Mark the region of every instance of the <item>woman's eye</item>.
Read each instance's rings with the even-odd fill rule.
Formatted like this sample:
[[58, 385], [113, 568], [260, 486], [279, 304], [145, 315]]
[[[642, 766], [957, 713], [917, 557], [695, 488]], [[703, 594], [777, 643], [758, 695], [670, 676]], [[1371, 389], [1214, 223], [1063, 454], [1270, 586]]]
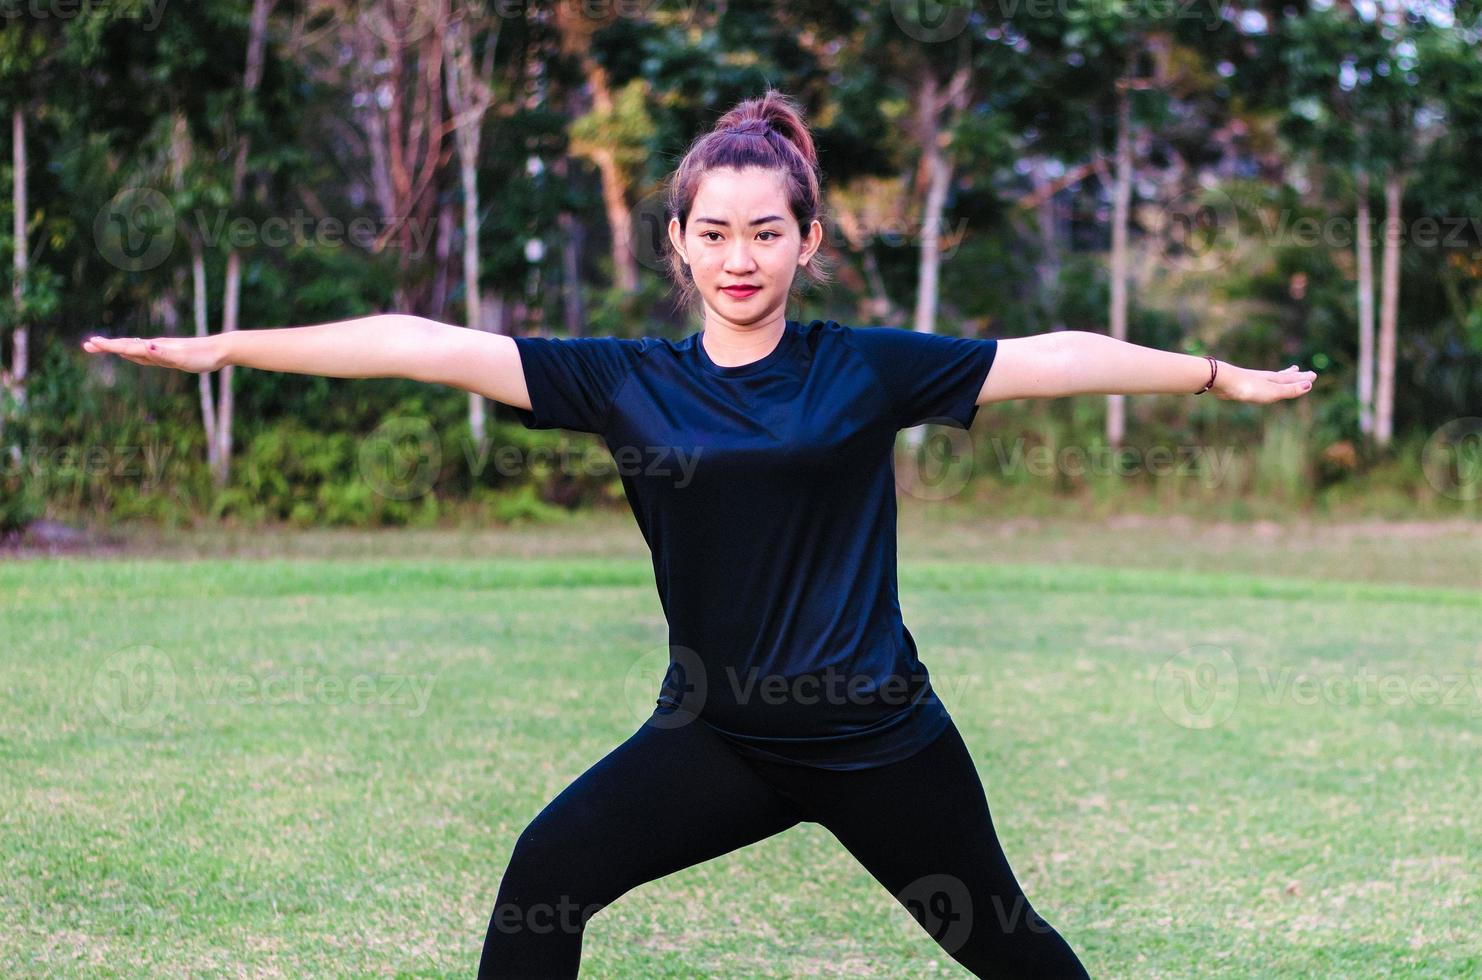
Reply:
[[[700, 237], [705, 240], [713, 242], [719, 238], [720, 233], [713, 231], [709, 231], [700, 233]], [[772, 236], [774, 238], [781, 237], [780, 233], [770, 230], [759, 232], [759, 236], [762, 235]], [[714, 239], [708, 236], [716, 236]]]

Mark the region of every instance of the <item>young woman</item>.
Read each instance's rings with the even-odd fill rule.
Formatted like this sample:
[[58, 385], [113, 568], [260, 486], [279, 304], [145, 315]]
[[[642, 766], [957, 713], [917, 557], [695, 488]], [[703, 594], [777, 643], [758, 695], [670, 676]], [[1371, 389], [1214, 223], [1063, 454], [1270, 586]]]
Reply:
[[228, 364], [339, 377], [408, 377], [470, 390], [513, 407], [523, 425], [601, 434], [617, 465], [630, 504], [652, 553], [657, 588], [669, 625], [670, 667], [647, 722], [546, 804], [516, 841], [490, 919], [478, 975], [485, 978], [575, 977], [589, 917], [631, 889], [811, 820], [827, 828], [957, 961], [979, 977], [1086, 977], [1070, 946], [1027, 900], [997, 839], [980, 776], [901, 619], [896, 584], [894, 446], [897, 431], [929, 421], [968, 428], [982, 404], [1009, 399], [1096, 393], [1212, 393], [1217, 398], [1262, 403], [1297, 397], [1312, 387], [1313, 371], [1259, 371], [1073, 331], [1009, 339], [970, 339], [784, 317], [800, 278], [822, 281], [819, 180], [813, 141], [794, 100], [772, 90], [733, 109], [691, 146], [669, 183], [671, 270], [678, 288], [702, 309], [703, 328], [678, 341], [654, 337], [510, 338], [393, 313], [316, 326], [246, 331], [201, 338], [90, 339], [84, 349], [199, 373]]

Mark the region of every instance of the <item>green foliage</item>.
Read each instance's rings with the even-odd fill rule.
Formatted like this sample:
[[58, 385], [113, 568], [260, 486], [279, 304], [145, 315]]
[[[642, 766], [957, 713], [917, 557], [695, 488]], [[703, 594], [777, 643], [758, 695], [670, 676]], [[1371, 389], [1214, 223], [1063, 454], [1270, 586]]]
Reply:
[[367, 526], [424, 524], [437, 518], [438, 501], [432, 485], [407, 500], [379, 490], [371, 473], [362, 469], [361, 456], [364, 440], [353, 433], [312, 431], [296, 419], [286, 419], [252, 438], [235, 464], [232, 484], [212, 499], [210, 517], [232, 517], [250, 523], [266, 520], [285, 521], [294, 525]]
[[24, 462], [16, 463], [9, 453], [2, 453], [0, 457], [0, 535], [25, 528], [30, 522], [43, 516], [45, 504], [34, 481], [29, 478]]
[[[614, 290], [599, 173], [569, 158], [601, 149], [616, 152], [630, 203], [638, 204], [721, 109], [772, 84], [797, 95], [808, 109], [828, 185], [868, 176], [898, 183], [904, 206], [885, 219], [920, 219], [919, 81], [931, 70], [945, 84], [957, 57], [971, 59], [970, 99], [942, 136], [955, 168], [942, 221], [965, 233], [940, 269], [942, 330], [1015, 337], [1056, 327], [1106, 332], [1109, 188], [1103, 176], [1115, 134], [1115, 80], [1148, 74], [1161, 56], [1167, 85], [1133, 94], [1139, 175], [1133, 214], [1142, 222], [1176, 191], [1237, 200], [1239, 231], [1215, 270], [1159, 269], [1132, 290], [1130, 340], [1159, 348], [1210, 352], [1251, 367], [1310, 364], [1323, 373], [1294, 458], [1290, 431], [1263, 428], [1278, 409], [1141, 399], [1130, 436], [1145, 445], [1184, 438], [1239, 447], [1245, 461], [1228, 486], [1283, 496], [1299, 473], [1314, 481], [1293, 507], [1413, 463], [1417, 439], [1482, 402], [1482, 259], [1476, 241], [1404, 249], [1396, 422], [1404, 436], [1391, 453], [1370, 453], [1356, 432], [1353, 255], [1349, 244], [1301, 244], [1273, 232], [1278, 222], [1352, 215], [1353, 175], [1368, 168], [1376, 197], [1386, 166], [1407, 165], [1406, 220], [1477, 215], [1482, 199], [1472, 172], [1482, 149], [1482, 71], [1474, 9], [1459, 5], [1453, 30], [1408, 7], [1397, 24], [1366, 21], [1354, 5], [1303, 6], [1268, 18], [1265, 32], [1236, 29], [1233, 8], [1092, 5], [878, 9], [851, 3], [617, 17], [591, 32], [590, 56], [608, 75], [614, 110], [572, 119], [589, 65], [552, 54], [545, 36], [521, 20], [503, 24], [495, 56], [499, 112], [488, 115], [479, 165], [482, 287], [511, 301], [513, 333], [561, 322], [566, 289], [582, 292], [586, 335], [674, 335], [698, 324], [673, 306], [666, 277], [645, 268], [637, 295]], [[468, 453], [467, 395], [398, 379], [340, 379], [246, 370], [235, 371], [237, 452], [230, 485], [218, 495], [207, 472], [195, 378], [87, 360], [75, 350], [82, 332], [160, 333], [166, 306], [190, 332], [191, 278], [184, 231], [308, 217], [308, 238], [241, 249], [243, 328], [326, 322], [394, 308], [404, 295], [426, 316], [459, 309], [458, 230], [445, 240], [449, 273], [442, 309], [418, 307], [434, 262], [325, 239], [319, 220], [381, 219], [368, 152], [340, 132], [372, 97], [289, 40], [289, 11], [274, 10], [260, 91], [248, 98], [241, 87], [248, 4], [216, 0], [154, 22], [140, 0], [122, 0], [65, 17], [9, 18], [0, 38], [0, 106], [24, 108], [30, 154], [29, 274], [19, 310], [7, 289], [15, 243], [0, 235], [0, 331], [22, 322], [33, 328], [29, 411], [9, 429], [41, 463], [24, 489], [59, 512], [189, 523], [206, 517], [370, 525], [447, 519], [462, 504], [518, 519], [544, 519], [573, 507], [622, 505], [621, 485], [608, 473], [569, 472], [540, 461], [504, 473]], [[418, 416], [438, 434], [441, 461], [431, 489], [408, 501], [377, 494], [357, 472], [357, 450], [385, 419]], [[909, 309], [918, 284], [919, 234], [899, 245], [869, 233], [872, 271], [851, 242], [833, 241], [844, 273], [828, 292], [803, 297], [804, 314], [850, 319], [875, 273], [898, 308]], [[174, 249], [157, 267], [126, 273], [101, 255], [94, 222], [130, 186], [158, 190], [177, 222]], [[1021, 165], [1036, 158], [1076, 177], [1060, 192], [1053, 215], [1058, 280], [1041, 288], [1037, 215], [1018, 206], [1033, 189]], [[1090, 397], [1030, 414], [1024, 433], [1058, 446], [1095, 445], [1103, 403]], [[526, 431], [493, 406], [490, 445], [529, 452], [596, 443], [570, 434]], [[1109, 505], [1179, 485], [1057, 476], [1057, 494], [1098, 493]], [[210, 240], [204, 251], [210, 329], [219, 329], [225, 277], [224, 243]], [[231, 152], [239, 135], [252, 139], [244, 195], [231, 201]], [[445, 166], [427, 190], [456, 213], [456, 176]], [[1133, 256], [1159, 254], [1154, 226], [1133, 224]], [[957, 11], [967, 14], [961, 35], [930, 39]], [[526, 91], [530, 59], [545, 58], [539, 95]], [[566, 234], [584, 243], [576, 269], [563, 266]], [[189, 163], [172, 153], [177, 121], [190, 147]], [[548, 246], [539, 263], [524, 254], [532, 237]], [[10, 229], [9, 194], [0, 196], [0, 228]]]

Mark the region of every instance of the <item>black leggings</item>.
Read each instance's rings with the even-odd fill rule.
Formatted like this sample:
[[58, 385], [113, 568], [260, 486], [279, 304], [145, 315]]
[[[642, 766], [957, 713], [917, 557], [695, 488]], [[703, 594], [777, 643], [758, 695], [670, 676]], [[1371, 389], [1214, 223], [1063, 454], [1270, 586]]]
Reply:
[[1088, 974], [1064, 939], [1033, 909], [1017, 882], [995, 834], [981, 781], [955, 724], [912, 757], [872, 769], [848, 771], [822, 770], [748, 759], [701, 721], [655, 723], [657, 714], [549, 802], [517, 840], [497, 896], [481, 958], [478, 977], [535, 980], [577, 977], [585, 922], [601, 908], [637, 886], [784, 831], [802, 821], [818, 822], [832, 833], [955, 960], [980, 977], [1087, 978]]

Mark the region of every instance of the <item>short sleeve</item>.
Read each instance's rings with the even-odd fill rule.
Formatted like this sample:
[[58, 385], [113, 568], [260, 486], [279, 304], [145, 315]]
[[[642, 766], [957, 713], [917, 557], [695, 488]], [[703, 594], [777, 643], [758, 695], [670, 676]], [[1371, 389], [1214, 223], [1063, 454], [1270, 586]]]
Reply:
[[635, 364], [644, 340], [610, 337], [554, 338], [516, 336], [514, 340], [518, 351], [531, 402], [530, 410], [514, 407], [515, 415], [527, 429], [561, 428], [599, 434], [605, 430], [613, 399]]
[[975, 403], [996, 355], [997, 339], [956, 337], [894, 327], [851, 328], [851, 339], [878, 376], [892, 404], [898, 429], [929, 423], [947, 424], [966, 429], [971, 426], [979, 406]]

